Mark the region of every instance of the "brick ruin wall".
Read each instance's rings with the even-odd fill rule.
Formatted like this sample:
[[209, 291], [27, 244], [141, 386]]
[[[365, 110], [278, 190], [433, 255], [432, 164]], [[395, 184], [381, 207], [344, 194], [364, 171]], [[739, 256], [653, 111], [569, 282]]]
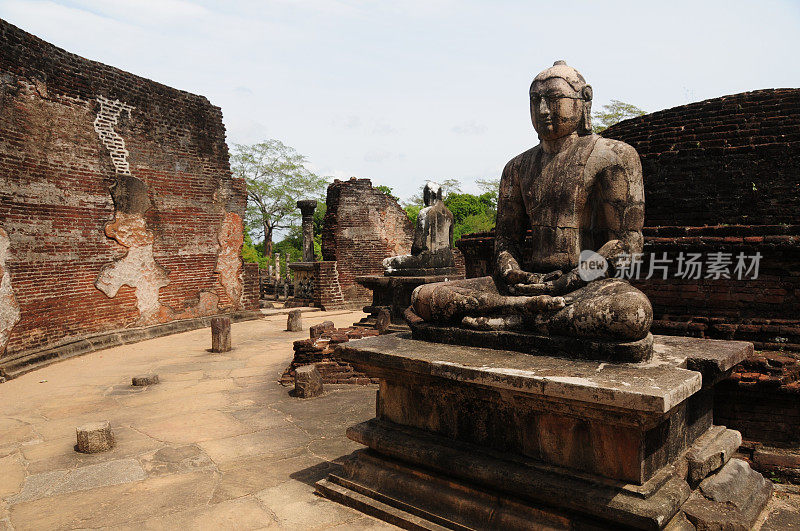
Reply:
[[[655, 277], [632, 282], [649, 296], [654, 306], [654, 333], [753, 341], [760, 354], [736, 369], [734, 376], [718, 387], [715, 413], [719, 422], [742, 431], [744, 438], [774, 443], [800, 443], [800, 411], [797, 354], [800, 349], [800, 151], [800, 89], [770, 89], [728, 96], [678, 107], [627, 120], [607, 129], [602, 135], [630, 143], [641, 155], [645, 188], [645, 255], [676, 257], [681, 253], [731, 253], [733, 260], [740, 252], [748, 256], [761, 253], [758, 279], [677, 279], [674, 263], [665, 280]], [[490, 274], [494, 233], [468, 234], [456, 244], [465, 256], [467, 277]]]
[[0, 20], [0, 280], [0, 356], [7, 360], [44, 347], [121, 328], [143, 326], [257, 307], [252, 285], [244, 286], [240, 255], [246, 184], [231, 176], [221, 110], [202, 98], [66, 52]]
[[621, 122], [604, 131], [603, 136], [623, 141], [635, 147], [642, 160], [646, 199], [646, 226], [693, 226], [734, 225], [757, 226], [800, 223], [800, 89], [770, 89], [725, 96], [665, 110]]
[[635, 147], [641, 156], [645, 183], [647, 240], [650, 252], [675, 256], [680, 252], [762, 253], [759, 277], [753, 280], [643, 281], [639, 286], [650, 295], [663, 326], [674, 326], [680, 334], [694, 327], [707, 337], [744, 339], [761, 343], [786, 343], [800, 351], [800, 178], [800, 89], [771, 89], [732, 95], [669, 109], [622, 122], [604, 131], [604, 136], [624, 141]]
[[336, 180], [328, 187], [322, 241], [323, 260], [337, 262], [339, 284], [346, 303], [368, 303], [371, 299], [371, 292], [355, 283], [356, 276], [383, 274], [382, 260], [386, 257], [410, 253], [413, 236], [413, 227], [405, 212], [397, 202], [373, 187], [370, 180], [352, 178], [346, 181]]

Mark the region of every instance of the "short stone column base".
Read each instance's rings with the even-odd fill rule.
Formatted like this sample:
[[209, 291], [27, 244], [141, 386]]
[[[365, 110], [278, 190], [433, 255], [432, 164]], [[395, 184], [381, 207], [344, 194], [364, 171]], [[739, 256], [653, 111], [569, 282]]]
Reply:
[[102, 422], [89, 423], [77, 428], [77, 451], [83, 453], [97, 453], [107, 451], [111, 449], [115, 446], [115, 440], [109, 421], [100, 421]]

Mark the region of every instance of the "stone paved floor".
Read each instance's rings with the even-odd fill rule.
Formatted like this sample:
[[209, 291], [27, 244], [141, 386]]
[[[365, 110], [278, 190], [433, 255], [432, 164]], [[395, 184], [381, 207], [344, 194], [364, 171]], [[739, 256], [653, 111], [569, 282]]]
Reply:
[[[208, 328], [98, 352], [61, 362], [0, 385], [0, 529], [70, 529], [74, 528], [187, 529], [388, 529], [394, 527], [315, 495], [313, 483], [338, 468], [337, 459], [360, 447], [343, 436], [347, 426], [374, 416], [375, 386], [327, 386], [325, 396], [307, 400], [293, 398], [276, 381], [291, 359], [291, 341], [307, 337], [307, 332], [285, 333], [286, 315], [270, 315], [261, 320], [233, 324], [233, 352], [212, 355]], [[76, 426], [96, 420], [110, 420], [119, 443], [107, 454], [84, 455], [74, 452]], [[770, 519], [762, 529], [784, 529], [798, 527], [798, 494], [778, 493], [773, 501]], [[305, 328], [329, 318], [339, 327], [348, 325], [364, 316], [360, 312], [319, 312], [303, 314]], [[130, 388], [131, 376], [155, 371], [163, 383], [147, 388]]]
[[[331, 385], [324, 396], [307, 400], [289, 397], [288, 390], [276, 382], [292, 357], [291, 341], [307, 337], [307, 327], [330, 318], [338, 326], [350, 325], [364, 315], [360, 312], [304, 312], [305, 332], [285, 332], [286, 315], [271, 315], [262, 320], [232, 324], [233, 351], [225, 354], [210, 354], [210, 329], [203, 329], [97, 352], [58, 363], [0, 385], [0, 530], [91, 528], [171, 529], [270, 528], [307, 529], [389, 529], [394, 527], [315, 495], [313, 483], [338, 466], [334, 461], [360, 447], [343, 436], [347, 426], [374, 416], [375, 386]], [[110, 420], [117, 438], [117, 447], [104, 454], [84, 455], [74, 452], [76, 426], [95, 420]], [[152, 371], [159, 375], [161, 384], [147, 388], [131, 388], [130, 377]]]

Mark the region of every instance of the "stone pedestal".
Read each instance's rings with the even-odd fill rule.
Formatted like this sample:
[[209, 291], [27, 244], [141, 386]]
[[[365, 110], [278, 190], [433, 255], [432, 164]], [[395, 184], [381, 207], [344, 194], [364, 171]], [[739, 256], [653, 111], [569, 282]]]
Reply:
[[294, 271], [294, 296], [285, 303], [285, 307], [313, 306], [328, 310], [344, 308], [345, 303], [340, 286], [337, 265], [337, 261], [316, 261], [314, 262], [304, 262], [292, 263], [287, 266]]
[[288, 264], [288, 268], [293, 271], [294, 275], [293, 284], [294, 290], [294, 294], [292, 298], [287, 300], [284, 306], [287, 307], [313, 306], [314, 302], [315, 288], [315, 262], [297, 262]]
[[297, 368], [295, 376], [295, 384], [294, 395], [301, 398], [310, 398], [320, 396], [323, 392], [323, 379], [315, 364], [311, 364]]
[[375, 275], [356, 277], [356, 282], [372, 291], [373, 297], [372, 305], [363, 307], [363, 312], [371, 314], [363, 319], [356, 325], [374, 328], [379, 311], [383, 308], [389, 309], [391, 316], [391, 331], [405, 331], [409, 329], [404, 317], [404, 312], [411, 304], [411, 294], [416, 287], [425, 284], [459, 279], [463, 278], [454, 269], [452, 274], [448, 275], [416, 276], [397, 276]]
[[428, 528], [486, 528], [527, 529], [538, 526], [564, 528], [587, 525], [658, 529], [671, 525], [704, 525], [704, 515], [724, 513], [734, 521], [745, 512], [731, 513], [736, 502], [712, 500], [713, 485], [741, 479], [751, 486], [730, 496], [750, 509], [745, 518], [756, 518], [771, 494], [771, 484], [740, 462], [726, 466], [740, 440], [738, 433], [712, 424], [712, 386], [753, 349], [751, 343], [654, 336], [654, 357], [647, 362], [622, 364], [561, 358], [413, 340], [407, 333], [369, 338], [340, 347], [339, 356], [370, 376], [381, 378], [376, 418], [349, 428], [348, 437], [368, 447], [349, 456], [342, 475], [333, 475], [317, 484], [318, 492], [391, 522]]

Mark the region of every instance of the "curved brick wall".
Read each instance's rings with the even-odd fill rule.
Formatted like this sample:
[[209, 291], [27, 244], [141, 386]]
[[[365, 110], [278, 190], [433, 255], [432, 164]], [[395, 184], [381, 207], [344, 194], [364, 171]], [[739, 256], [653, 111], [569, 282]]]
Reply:
[[338, 262], [339, 281], [345, 302], [369, 302], [371, 291], [355, 283], [355, 277], [383, 273], [382, 261], [386, 257], [410, 253], [413, 236], [413, 227], [404, 210], [392, 199], [373, 187], [370, 180], [352, 178], [346, 181], [336, 180], [328, 187], [322, 241], [323, 260]]
[[604, 131], [603, 136], [623, 141], [635, 147], [642, 159], [646, 199], [646, 226], [680, 225], [691, 226], [726, 224], [761, 225], [800, 224], [800, 89], [768, 89], [720, 97], [665, 110], [621, 122]]
[[205, 99], [66, 52], [0, 20], [0, 278], [0, 363], [39, 349], [123, 328], [154, 325], [255, 306], [257, 294], [244, 280], [240, 255], [245, 197], [244, 181], [231, 177], [221, 111]]

